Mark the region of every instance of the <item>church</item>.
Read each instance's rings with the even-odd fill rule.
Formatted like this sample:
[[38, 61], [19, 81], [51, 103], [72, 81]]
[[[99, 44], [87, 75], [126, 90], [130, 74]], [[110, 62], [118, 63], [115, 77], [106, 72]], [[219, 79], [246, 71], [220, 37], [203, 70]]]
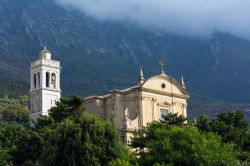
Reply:
[[[139, 73], [138, 84], [132, 87], [120, 90], [115, 89], [108, 92], [108, 94], [101, 96], [92, 96], [85, 98], [84, 105], [86, 111], [94, 114], [106, 120], [112, 121], [119, 130], [123, 143], [127, 145], [130, 141], [130, 138], [134, 136], [149, 123], [154, 121], [158, 121], [165, 115], [171, 112], [187, 117], [187, 100], [189, 97], [183, 79], [181, 83], [170, 77], [164, 72], [163, 67], [164, 63], [161, 61], [162, 69], [160, 73], [145, 80], [142, 68]], [[60, 62], [58, 61], [51, 60], [51, 54], [46, 48], [40, 52], [40, 59], [31, 63], [30, 78], [31, 78], [30, 101], [30, 110], [31, 118], [35, 120], [41, 115], [47, 115], [50, 108], [55, 106], [55, 102], [59, 100], [61, 96], [60, 83]]]

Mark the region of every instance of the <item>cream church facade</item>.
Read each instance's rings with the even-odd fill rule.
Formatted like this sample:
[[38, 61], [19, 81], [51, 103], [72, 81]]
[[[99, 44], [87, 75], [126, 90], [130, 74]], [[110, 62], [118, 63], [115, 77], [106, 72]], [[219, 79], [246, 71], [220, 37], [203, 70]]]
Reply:
[[182, 78], [182, 83], [177, 82], [176, 80], [166, 75], [162, 69], [161, 74], [152, 77], [146, 80], [144, 79], [142, 69], [140, 72], [139, 82], [136, 86], [121, 90], [111, 90], [107, 95], [101, 96], [93, 96], [85, 98], [85, 107], [87, 111], [93, 113], [102, 118], [111, 121], [119, 128], [122, 140], [124, 144], [128, 144], [130, 142], [130, 138], [136, 135], [143, 128], [149, 123], [154, 121], [158, 121], [165, 115], [171, 112], [174, 113], [178, 113], [178, 115], [183, 115], [187, 118], [187, 100], [189, 97], [183, 80]]

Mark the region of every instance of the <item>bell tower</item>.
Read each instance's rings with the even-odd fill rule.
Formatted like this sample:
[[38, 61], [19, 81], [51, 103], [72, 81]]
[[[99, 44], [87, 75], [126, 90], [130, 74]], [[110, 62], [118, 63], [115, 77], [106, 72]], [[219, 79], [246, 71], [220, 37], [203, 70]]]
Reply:
[[48, 115], [48, 111], [51, 107], [55, 106], [56, 101], [60, 100], [61, 95], [60, 82], [60, 69], [61, 69], [59, 61], [51, 60], [51, 52], [47, 50], [46, 46], [40, 53], [39, 56], [39, 60], [37, 60], [31, 63], [30, 74], [30, 115], [31, 119], [36, 120], [41, 115]]

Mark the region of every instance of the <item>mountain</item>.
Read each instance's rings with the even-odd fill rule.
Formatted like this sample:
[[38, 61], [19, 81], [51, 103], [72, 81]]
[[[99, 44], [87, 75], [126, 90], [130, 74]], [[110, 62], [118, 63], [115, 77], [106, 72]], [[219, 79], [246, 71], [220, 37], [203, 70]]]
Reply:
[[183, 75], [189, 92], [191, 96], [189, 103], [189, 115], [195, 117], [204, 112], [212, 116], [221, 111], [229, 111], [236, 107], [241, 107], [245, 110], [247, 117], [250, 117], [249, 107], [250, 99], [250, 41], [236, 37], [226, 33], [216, 32], [208, 39], [202, 39], [175, 35], [162, 31], [145, 28], [127, 21], [122, 22], [116, 21], [100, 21], [90, 17], [76, 10], [63, 8], [50, 0], [0, 0], [0, 80], [20, 80], [29, 82], [29, 66], [31, 61], [38, 59], [38, 54], [44, 45], [48, 47], [52, 53], [53, 59], [60, 60], [62, 67], [62, 85], [63, 95], [68, 95], [77, 94], [85, 96], [97, 94], [104, 94], [109, 90], [115, 88], [123, 88], [137, 84], [139, 67], [142, 66], [145, 74], [147, 78], [160, 72], [159, 60], [164, 59], [167, 64], [165, 70], [167, 74], [179, 80]]

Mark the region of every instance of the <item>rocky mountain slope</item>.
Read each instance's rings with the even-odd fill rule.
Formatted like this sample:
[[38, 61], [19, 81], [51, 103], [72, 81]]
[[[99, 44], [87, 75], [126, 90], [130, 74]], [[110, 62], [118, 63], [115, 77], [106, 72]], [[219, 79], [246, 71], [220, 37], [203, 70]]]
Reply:
[[96, 94], [102, 94], [113, 88], [122, 88], [137, 84], [139, 66], [143, 67], [145, 76], [148, 77], [160, 73], [159, 59], [163, 59], [167, 62], [166, 73], [174, 77], [179, 80], [183, 75], [191, 96], [189, 111], [190, 115], [194, 117], [203, 112], [205, 112], [213, 116], [217, 112], [230, 110], [236, 106], [244, 107], [247, 113], [248, 103], [250, 103], [250, 42], [225, 33], [215, 32], [210, 39], [203, 39], [184, 37], [155, 30], [146, 29], [137, 25], [126, 22], [105, 21], [101, 22], [89, 17], [78, 11], [65, 9], [47, 0], [0, 0], [0, 80], [24, 80], [28, 82], [29, 78], [29, 68], [30, 62], [38, 58], [38, 53], [45, 44], [53, 54], [53, 59], [61, 60], [62, 66], [62, 83], [63, 95], [79, 94], [84, 96]]

